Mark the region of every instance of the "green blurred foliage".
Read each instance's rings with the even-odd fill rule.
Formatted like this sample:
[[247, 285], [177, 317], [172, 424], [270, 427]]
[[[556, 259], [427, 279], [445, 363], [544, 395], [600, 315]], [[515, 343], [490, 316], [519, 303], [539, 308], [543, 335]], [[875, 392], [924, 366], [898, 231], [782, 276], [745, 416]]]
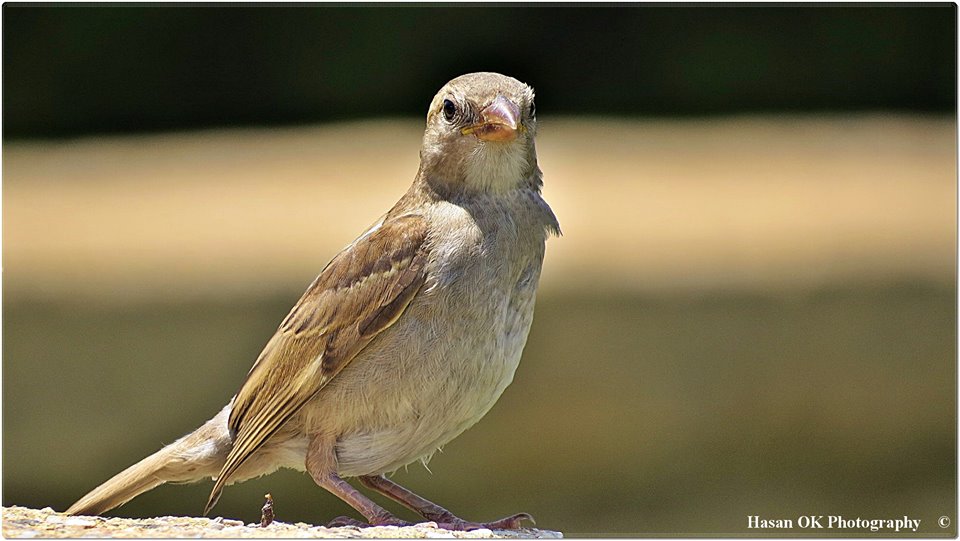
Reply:
[[91, 132], [160, 130], [233, 125], [300, 123], [390, 115], [422, 115], [433, 94], [444, 82], [461, 73], [483, 70], [501, 71], [533, 84], [540, 91], [539, 108], [544, 112], [632, 115], [710, 114], [752, 111], [895, 110], [950, 112], [954, 107], [956, 91], [956, 5], [943, 3], [934, 7], [896, 5], [800, 6], [448, 6], [149, 6], [29, 5], [3, 4], [3, 125], [5, 138], [76, 135]]
[[[922, 532], [941, 534], [935, 518], [956, 512], [956, 288], [933, 284], [892, 284], [870, 287], [848, 284], [811, 292], [632, 295], [572, 293], [541, 297], [528, 346], [514, 383], [486, 418], [433, 457], [431, 474], [416, 464], [394, 478], [470, 519], [489, 519], [520, 511], [532, 512], [541, 527], [577, 534], [746, 534], [746, 516], [793, 517], [803, 513], [922, 518]], [[4, 304], [3, 503], [62, 509], [98, 483], [201, 423], [229, 399], [264, 342], [298, 294], [292, 291], [271, 299], [116, 306], [69, 302]], [[265, 492], [273, 493], [279, 520], [319, 523], [353, 511], [298, 472], [286, 471], [228, 488], [214, 513], [255, 522]], [[124, 517], [199, 513], [211, 483], [186, 486], [164, 486], [113, 512]]]

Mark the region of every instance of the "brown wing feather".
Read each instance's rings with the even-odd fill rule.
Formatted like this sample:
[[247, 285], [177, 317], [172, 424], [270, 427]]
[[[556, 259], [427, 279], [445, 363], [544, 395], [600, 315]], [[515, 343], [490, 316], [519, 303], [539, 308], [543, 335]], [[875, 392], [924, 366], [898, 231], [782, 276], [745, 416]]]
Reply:
[[290, 418], [348, 364], [374, 337], [394, 323], [425, 282], [423, 246], [428, 231], [423, 217], [407, 215], [390, 220], [354, 243], [335, 257], [324, 269], [287, 316], [260, 355], [235, 398], [228, 424], [235, 435], [234, 445], [218, 477], [205, 510], [205, 514], [213, 507], [230, 476]]

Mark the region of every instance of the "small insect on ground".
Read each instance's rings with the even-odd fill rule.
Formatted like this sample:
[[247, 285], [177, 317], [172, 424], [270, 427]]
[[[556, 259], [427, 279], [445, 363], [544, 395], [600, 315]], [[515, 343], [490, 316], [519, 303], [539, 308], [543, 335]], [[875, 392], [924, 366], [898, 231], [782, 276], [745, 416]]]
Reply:
[[263, 507], [262, 506], [262, 511], [260, 527], [266, 527], [273, 522], [275, 516], [273, 506], [274, 501], [273, 500], [272, 495], [268, 493], [265, 496], [266, 501]]

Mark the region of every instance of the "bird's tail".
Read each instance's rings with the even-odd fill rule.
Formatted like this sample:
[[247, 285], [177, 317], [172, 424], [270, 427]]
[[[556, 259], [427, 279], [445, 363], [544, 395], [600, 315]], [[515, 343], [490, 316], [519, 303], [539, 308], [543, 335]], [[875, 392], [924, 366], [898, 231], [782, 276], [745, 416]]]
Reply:
[[216, 476], [226, 459], [232, 444], [227, 425], [230, 408], [229, 404], [221, 412], [198, 429], [126, 469], [93, 490], [72, 505], [65, 513], [72, 515], [98, 515], [124, 504], [140, 494], [167, 482], [186, 483]]

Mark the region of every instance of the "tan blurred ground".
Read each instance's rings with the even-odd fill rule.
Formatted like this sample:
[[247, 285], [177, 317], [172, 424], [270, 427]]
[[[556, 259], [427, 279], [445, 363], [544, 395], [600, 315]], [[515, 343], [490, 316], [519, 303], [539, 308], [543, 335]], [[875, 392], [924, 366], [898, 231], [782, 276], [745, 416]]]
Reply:
[[[663, 121], [543, 118], [538, 145], [546, 195], [561, 221], [566, 236], [549, 242], [543, 288], [658, 290], [669, 289], [811, 286], [855, 277], [859, 280], [914, 279], [953, 280], [956, 255], [956, 127], [953, 118], [876, 116], [748, 117], [709, 120]], [[332, 255], [381, 214], [403, 193], [417, 169], [421, 121], [400, 120], [341, 124], [310, 128], [218, 131], [148, 136], [95, 138], [56, 143], [5, 143], [3, 155], [3, 236], [4, 294], [15, 296], [112, 295], [121, 298], [213, 296], [304, 287]]]

